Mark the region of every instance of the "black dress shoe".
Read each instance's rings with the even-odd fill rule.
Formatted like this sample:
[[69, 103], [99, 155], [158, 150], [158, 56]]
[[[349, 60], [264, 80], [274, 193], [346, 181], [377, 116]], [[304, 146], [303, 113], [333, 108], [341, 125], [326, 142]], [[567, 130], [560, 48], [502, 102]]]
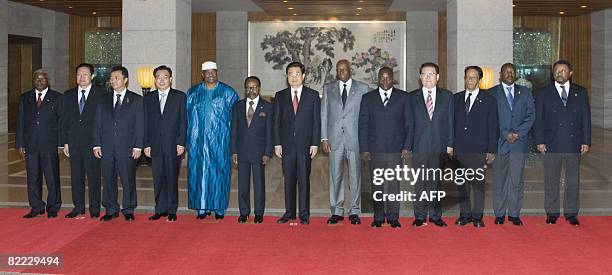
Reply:
[[200, 219], [198, 220], [204, 219], [210, 214], [208, 213], [204, 213], [202, 214], [198, 214], [196, 217], [196, 219]]
[[557, 217], [555, 216], [547, 216], [546, 223], [547, 224], [556, 224]]
[[33, 218], [40, 215], [42, 215], [46, 212], [44, 210], [40, 211], [33, 211], [33, 210], [31, 211], [22, 217], [28, 219]]
[[135, 216], [132, 214], [124, 214], [124, 217], [126, 221], [131, 221], [135, 220]]
[[57, 216], [57, 212], [48, 212], [47, 214], [48, 218], [56, 218]]
[[430, 218], [430, 222], [434, 223], [436, 226], [441, 227], [446, 227], [447, 225], [441, 218], [436, 220], [431, 220]]
[[177, 215], [175, 214], [168, 214], [168, 216], [167, 220], [171, 222], [173, 222], [177, 220]]
[[215, 219], [217, 220], [224, 219], [224, 215], [222, 215], [215, 213]]
[[459, 217], [455, 222], [456, 225], [463, 226], [467, 225], [471, 220], [469, 218], [463, 217]]
[[388, 222], [392, 228], [401, 228], [401, 225], [399, 221], [397, 220], [390, 220], [392, 221], [388, 221]]
[[523, 223], [520, 218], [521, 217], [510, 217], [509, 215], [508, 220], [511, 221], [514, 225], [518, 226], [522, 226], [523, 224]]
[[254, 223], [258, 224], [263, 222], [263, 215], [255, 215], [254, 222]]
[[578, 226], [580, 225], [580, 223], [577, 218], [576, 216], [569, 216], [571, 217], [567, 217], [566, 220], [571, 224], [569, 225]]
[[84, 215], [86, 213], [83, 211], [81, 212], [73, 210], [71, 212], [65, 215], [65, 218], [75, 218], [80, 215]]
[[309, 218], [300, 218], [300, 224], [304, 225], [308, 225], [309, 223]]
[[100, 217], [100, 213], [98, 212], [96, 213], [90, 213], [90, 217], [93, 218], [99, 218]]
[[474, 227], [479, 228], [485, 227], [485, 225], [482, 219], [474, 219], [473, 221]]
[[350, 219], [351, 224], [356, 225], [362, 224], [361, 223], [359, 216], [355, 214], [349, 216], [349, 221]]
[[327, 224], [337, 224], [339, 220], [340, 221], [341, 221], [345, 218], [342, 216], [337, 215], [333, 215], [327, 220]]
[[417, 219], [415, 219], [412, 224], [412, 226], [420, 227], [426, 225], [425, 222], [425, 220]]
[[379, 221], [374, 221], [371, 223], [371, 227], [381, 228], [379, 227], [381, 227], [383, 222]]
[[285, 216], [283, 216], [277, 220], [277, 224], [282, 224], [286, 223], [290, 220], [295, 220], [295, 217]]
[[149, 217], [148, 219], [151, 220], [157, 220], [161, 218], [162, 217], [164, 217], [168, 215], [165, 213], [155, 213], [155, 214]]
[[238, 219], [238, 223], [246, 223], [248, 218], [246, 215], [240, 215]]
[[500, 225], [504, 224], [505, 218], [503, 217], [496, 217], [495, 219], [495, 223], [496, 225]]
[[119, 216], [119, 214], [117, 213], [113, 213], [115, 214], [110, 215], [112, 214], [106, 214], [100, 218], [100, 221], [109, 221], [115, 218], [118, 218]]

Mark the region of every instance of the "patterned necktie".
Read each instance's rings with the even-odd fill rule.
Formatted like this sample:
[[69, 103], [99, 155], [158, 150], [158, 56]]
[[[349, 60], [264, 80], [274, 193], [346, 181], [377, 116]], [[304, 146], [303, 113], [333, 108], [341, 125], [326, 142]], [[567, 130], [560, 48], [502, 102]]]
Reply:
[[37, 98], [36, 105], [38, 109], [41, 106], [42, 102], [42, 93], [37, 93], [38, 97]]
[[566, 92], [564, 84], [563, 86], [562, 84], [561, 89], [562, 89], [561, 98], [562, 101], [564, 106], [566, 106], [568, 98], [567, 92]]
[[160, 106], [161, 114], [163, 114], [164, 109], [166, 101], [166, 95], [167, 97], [166, 93], [161, 93]]
[[347, 84], [343, 84], [343, 88], [342, 95], [341, 94], [343, 106], [344, 108], [347, 98]]
[[299, 101], [298, 103], [298, 91], [296, 90], [294, 91], [293, 102], [293, 106], [294, 114], [298, 113], [297, 112], [298, 106]]
[[85, 100], [86, 100], [85, 96], [86, 90], [81, 90], [81, 98], [78, 103], [79, 111], [80, 114], [82, 114], [85, 104]]
[[121, 105], [121, 94], [117, 94], [116, 97], [117, 97], [114, 107], [113, 113], [116, 114], [117, 114], [118, 111]]
[[384, 94], [383, 106], [384, 104], [385, 108], [389, 100], [389, 98], [386, 91], [385, 93], [384, 91], [383, 96]]
[[247, 112], [247, 126], [250, 127], [254, 114], [254, 110], [253, 105], [254, 105], [254, 101], [250, 100], [249, 103], [249, 108]]
[[427, 110], [430, 120], [432, 120], [434, 108], [433, 106], [433, 102], [431, 94], [433, 92], [429, 91], [428, 90], [428, 95], [426, 101], [426, 106]]
[[513, 108], [513, 100], [514, 100], [512, 92], [512, 87], [507, 87], [507, 91], [506, 95], [508, 103], [510, 107], [510, 110], [514, 109]]
[[466, 113], [469, 113], [470, 109], [470, 102], [471, 94], [469, 91], [467, 94], [467, 97], [465, 101], [465, 109]]

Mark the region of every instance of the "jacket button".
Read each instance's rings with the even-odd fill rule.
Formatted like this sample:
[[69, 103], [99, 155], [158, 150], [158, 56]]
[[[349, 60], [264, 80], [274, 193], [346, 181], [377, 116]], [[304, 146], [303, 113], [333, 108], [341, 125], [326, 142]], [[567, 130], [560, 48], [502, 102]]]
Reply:
[[79, 118], [79, 122], [82, 122], [81, 118], [80, 120]]
[[469, 128], [465, 127], [464, 126], [464, 130], [467, 130]]

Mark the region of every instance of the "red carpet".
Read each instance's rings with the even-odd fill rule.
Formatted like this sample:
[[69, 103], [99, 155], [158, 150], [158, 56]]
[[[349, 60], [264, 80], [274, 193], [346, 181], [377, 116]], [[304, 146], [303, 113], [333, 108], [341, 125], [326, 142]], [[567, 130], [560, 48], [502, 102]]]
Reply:
[[[331, 226], [325, 225], [325, 218], [313, 218], [308, 226], [277, 225], [274, 217], [266, 217], [263, 224], [238, 224], [234, 216], [217, 223], [212, 219], [197, 221], [193, 215], [180, 215], [176, 224], [163, 220], [152, 222], [147, 220], [148, 214], [138, 214], [134, 222], [125, 222], [123, 216], [106, 224], [89, 218], [81, 220], [63, 219], [64, 210], [57, 219], [35, 218], [30, 220], [22, 219], [25, 209], [0, 209], [0, 255], [28, 254], [33, 255], [62, 255], [62, 265], [60, 269], [44, 268], [8, 268], [3, 264], [1, 270], [34, 273], [90, 274], [130, 274], [275, 273], [279, 274], [296, 273], [429, 273], [549, 273], [612, 274], [612, 217], [581, 217], [582, 227], [572, 227], [561, 218], [556, 225], [545, 225], [543, 217], [524, 217], [525, 227], [518, 227], [507, 223], [501, 226], [494, 225], [492, 218], [486, 217], [486, 228], [477, 229], [472, 226], [439, 228], [431, 225], [421, 228], [411, 227], [412, 218], [401, 218], [402, 229], [386, 227], [374, 229], [369, 226], [372, 218], [363, 218], [363, 225], [353, 226], [345, 220], [343, 225]], [[454, 222], [454, 218], [446, 217], [448, 224]]]

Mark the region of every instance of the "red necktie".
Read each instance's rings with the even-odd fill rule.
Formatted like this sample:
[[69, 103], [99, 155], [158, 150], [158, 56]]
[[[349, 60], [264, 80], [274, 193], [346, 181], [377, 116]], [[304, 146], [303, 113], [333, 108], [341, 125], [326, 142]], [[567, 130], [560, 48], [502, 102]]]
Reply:
[[294, 91], [293, 104], [294, 114], [298, 113], [297, 112], [298, 106], [298, 97], [297, 95], [298, 91], [296, 90]]
[[41, 99], [42, 93], [37, 93], [38, 97], [37, 96], [36, 106], [39, 107], [41, 106], [42, 102], [42, 97]]

